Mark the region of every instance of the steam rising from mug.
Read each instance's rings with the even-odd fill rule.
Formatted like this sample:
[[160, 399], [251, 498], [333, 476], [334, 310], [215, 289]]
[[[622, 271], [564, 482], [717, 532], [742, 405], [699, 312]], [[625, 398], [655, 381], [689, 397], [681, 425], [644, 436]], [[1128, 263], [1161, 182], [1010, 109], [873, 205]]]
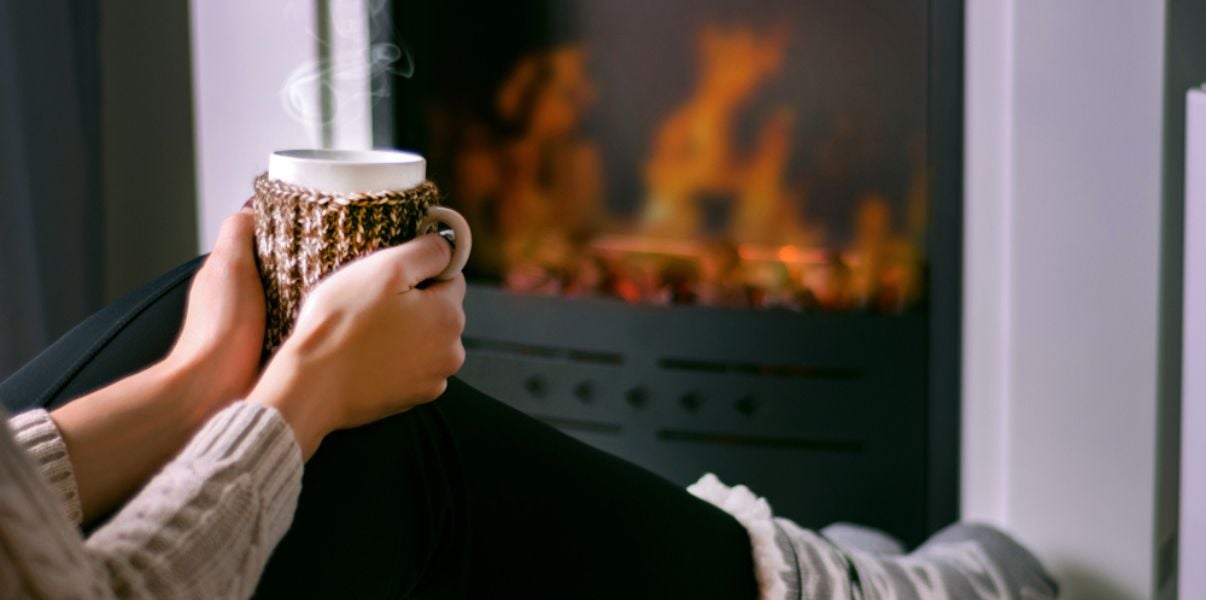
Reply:
[[[368, 39], [385, 37], [378, 34], [392, 30], [385, 0], [369, 0], [366, 15], [340, 19], [338, 6], [330, 6], [327, 17], [332, 28], [322, 34], [312, 33], [320, 58], [302, 63], [289, 74], [280, 90], [281, 105], [287, 115], [311, 131], [318, 130], [337, 121], [368, 119], [370, 115], [360, 114], [365, 107], [388, 97], [390, 93], [389, 76], [410, 78], [415, 68], [412, 55], [404, 45], [386, 42], [369, 44], [363, 50], [333, 60], [322, 55], [329, 54], [336, 37], [351, 40], [357, 39], [363, 35], [356, 31], [363, 23], [362, 18], [368, 21], [372, 30]], [[358, 89], [341, 83], [368, 81], [367, 88]], [[330, 99], [325, 107], [323, 97]]]
[[[392, 43], [380, 43], [369, 46], [367, 57], [355, 56], [334, 62], [314, 60], [301, 64], [289, 75], [281, 89], [280, 97], [283, 109], [291, 118], [307, 126], [319, 126], [329, 124], [341, 118], [357, 118], [363, 115], [345, 113], [363, 105], [357, 101], [366, 95], [376, 102], [389, 96], [389, 86], [381, 83], [381, 76], [387, 74], [409, 77], [414, 73], [413, 60], [408, 50]], [[331, 84], [341, 80], [362, 80], [366, 78], [371, 82], [368, 92], [338, 92], [339, 87]], [[324, 86], [333, 94], [332, 106], [329, 114], [324, 115], [320, 100]], [[403, 57], [406, 63], [396, 66]]]

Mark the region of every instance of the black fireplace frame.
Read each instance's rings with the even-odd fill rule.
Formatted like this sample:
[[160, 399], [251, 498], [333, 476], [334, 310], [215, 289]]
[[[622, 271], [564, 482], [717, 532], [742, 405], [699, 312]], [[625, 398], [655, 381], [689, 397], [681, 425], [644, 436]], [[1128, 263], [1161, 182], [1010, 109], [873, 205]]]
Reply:
[[[674, 468], [692, 452], [669, 453], [649, 440], [679, 444], [708, 443], [713, 450], [750, 442], [769, 453], [777, 445], [823, 457], [815, 464], [802, 460], [804, 474], [781, 472], [781, 477], [802, 487], [838, 480], [843, 471], [887, 479], [874, 486], [844, 485], [825, 499], [814, 490], [780, 489], [767, 473], [732, 477], [768, 495], [779, 511], [812, 527], [827, 519], [855, 520], [883, 527], [912, 543], [959, 517], [962, 295], [964, 8], [963, 0], [928, 0], [926, 141], [929, 190], [928, 264], [926, 305], [905, 315], [753, 312], [697, 307], [631, 306], [618, 301], [538, 297], [510, 293], [491, 286], [472, 285], [465, 304], [470, 319], [466, 334], [469, 357], [462, 377], [486, 391], [587, 441], [647, 466], [682, 484], [690, 480], [684, 471], [714, 465], [688, 463], [681, 473]], [[843, 434], [843, 419], [858, 419], [860, 410], [847, 404], [807, 408], [800, 402], [779, 406], [755, 393], [733, 395], [733, 381], [755, 382], [754, 376], [800, 386], [809, 402], [815, 394], [839, 402], [853, 398], [842, 391], [816, 391], [845, 382], [872, 395], [902, 384], [922, 391], [912, 407], [877, 406], [886, 421], [859, 433]], [[419, 122], [415, 103], [389, 75], [374, 80], [377, 89], [391, 90], [391, 100], [373, 106], [374, 143], [380, 146], [410, 145]], [[788, 430], [814, 423], [824, 432], [783, 437], [781, 423], [767, 423], [756, 433], [741, 423], [766, 405], [798, 420]], [[406, 0], [395, 0], [374, 20], [374, 42], [396, 42], [389, 21], [406, 8]], [[811, 333], [830, 344], [819, 353], [810, 348], [759, 349], [759, 340], [790, 346], [793, 331], [807, 345]], [[661, 345], [649, 330], [667, 324], [687, 332], [686, 338]], [[891, 452], [874, 446], [882, 439], [895, 440], [892, 427], [910, 431], [899, 438], [901, 462]], [[727, 417], [736, 422], [732, 431], [718, 432], [682, 423], [720, 422]], [[925, 340], [924, 349], [893, 344], [895, 338]], [[876, 455], [877, 464], [853, 467], [859, 454]], [[745, 450], [710, 453], [719, 464]], [[879, 351], [860, 350], [858, 343], [874, 336]], [[645, 441], [615, 441], [633, 431], [643, 432]], [[728, 332], [720, 343], [708, 339], [716, 329]], [[833, 471], [810, 481], [811, 472]], [[578, 331], [566, 339], [564, 327]], [[899, 410], [896, 422], [885, 416]]]
[[964, 148], [965, 6], [963, 0], [928, 0], [929, 52], [927, 124], [927, 152], [934, 175], [930, 181], [929, 276], [929, 414], [927, 492], [927, 527], [931, 532], [959, 518], [962, 379]]

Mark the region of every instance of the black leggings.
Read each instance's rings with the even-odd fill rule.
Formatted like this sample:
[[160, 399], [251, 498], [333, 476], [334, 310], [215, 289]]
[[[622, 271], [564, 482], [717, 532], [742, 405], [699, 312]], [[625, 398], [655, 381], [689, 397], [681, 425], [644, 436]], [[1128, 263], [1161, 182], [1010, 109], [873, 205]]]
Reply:
[[[753, 598], [757, 593], [748, 535], [732, 517], [648, 471], [579, 442], [453, 379], [444, 395], [435, 402], [359, 429], [331, 434], [306, 466], [301, 497], [292, 527], [273, 554], [255, 595], [265, 598], [447, 598]], [[181, 323], [186, 290], [200, 259], [180, 267], [87, 319], [1, 385], [0, 398], [11, 412], [38, 406], [52, 408], [152, 363], [167, 352]]]

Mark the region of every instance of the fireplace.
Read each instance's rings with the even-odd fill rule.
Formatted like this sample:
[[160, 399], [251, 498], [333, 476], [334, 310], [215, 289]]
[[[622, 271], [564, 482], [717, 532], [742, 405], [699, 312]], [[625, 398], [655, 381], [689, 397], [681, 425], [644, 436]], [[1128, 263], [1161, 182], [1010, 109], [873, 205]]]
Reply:
[[394, 2], [373, 17], [374, 55], [388, 57], [375, 77], [374, 142], [418, 150], [429, 158], [429, 173], [475, 228], [475, 253], [469, 275], [466, 381], [555, 427], [685, 485], [707, 470], [766, 495], [778, 512], [810, 527], [841, 520], [872, 524], [913, 542], [957, 516], [959, 283], [961, 226], [962, 4], [937, 0], [878, 0], [868, 3], [773, 0], [752, 6], [736, 1]]

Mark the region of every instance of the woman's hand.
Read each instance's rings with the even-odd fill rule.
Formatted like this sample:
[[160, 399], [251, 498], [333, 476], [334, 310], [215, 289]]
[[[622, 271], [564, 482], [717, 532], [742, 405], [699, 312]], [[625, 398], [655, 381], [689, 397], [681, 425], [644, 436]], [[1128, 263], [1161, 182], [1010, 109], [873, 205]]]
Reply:
[[233, 400], [247, 394], [258, 372], [265, 322], [264, 295], [252, 254], [253, 216], [243, 211], [226, 219], [213, 251], [193, 279], [184, 326], [172, 352], [158, 363], [56, 409], [52, 415], [68, 448], [85, 522], [116, 507], [142, 485], [173, 456], [208, 418]]
[[245, 209], [228, 217], [222, 225], [215, 247], [193, 279], [188, 299], [186, 316], [180, 335], [162, 367], [182, 375], [182, 379], [195, 382], [194, 400], [200, 413], [210, 414], [249, 392], [258, 375], [265, 328], [265, 298], [254, 256], [254, 215]]
[[418, 285], [444, 270], [452, 253], [445, 239], [435, 235], [426, 235], [399, 246], [383, 250], [344, 266], [317, 286], [304, 301], [294, 330], [269, 365], [249, 399], [276, 407], [292, 426], [305, 457], [311, 456], [327, 433], [364, 424], [438, 398], [465, 358], [460, 338], [465, 320], [462, 304], [466, 286], [462, 276], [423, 287]]

